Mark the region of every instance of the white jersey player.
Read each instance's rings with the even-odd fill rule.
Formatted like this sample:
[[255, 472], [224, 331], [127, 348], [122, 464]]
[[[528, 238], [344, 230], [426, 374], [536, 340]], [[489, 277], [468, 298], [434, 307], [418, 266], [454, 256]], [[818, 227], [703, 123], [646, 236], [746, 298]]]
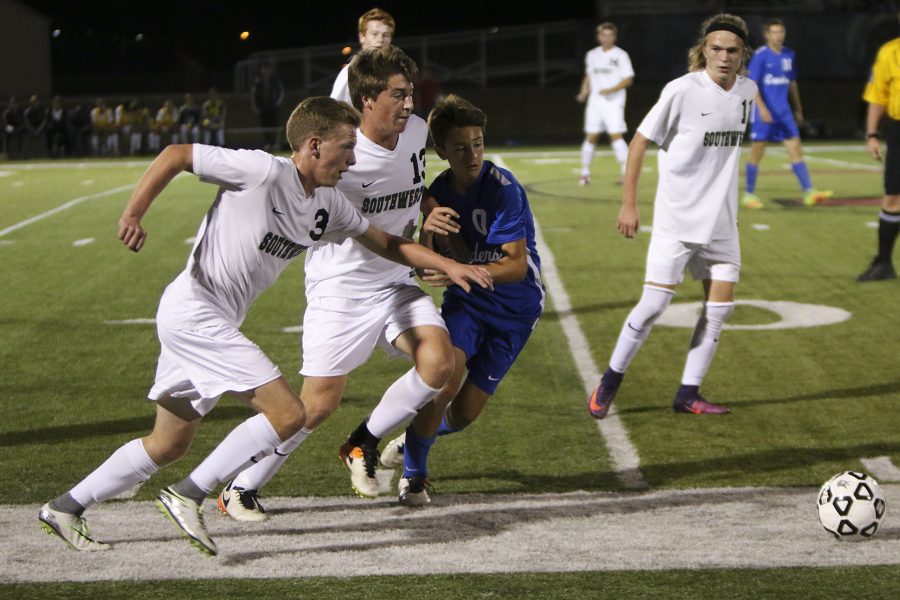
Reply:
[[[307, 426], [260, 463], [241, 473], [220, 495], [219, 509], [240, 520], [261, 520], [266, 518], [255, 496], [305, 437], [337, 408], [350, 372], [367, 360], [376, 345], [392, 355], [404, 354], [412, 358], [416, 365], [389, 387], [367, 421], [361, 424], [340, 450], [340, 455], [351, 471], [351, 485], [358, 495], [373, 497], [379, 493], [375, 472], [379, 439], [409, 419], [438, 393], [453, 371], [452, 346], [444, 323], [431, 298], [415, 282], [410, 271], [382, 261], [354, 242], [322, 246], [309, 254], [306, 263], [308, 305], [304, 316], [302, 374], [305, 378], [301, 394], [308, 411]], [[414, 62], [396, 47], [358, 53], [349, 66], [354, 102], [363, 115], [358, 137], [357, 163], [345, 176], [339, 187], [367, 219], [390, 231], [412, 233], [425, 189], [425, 160], [426, 124], [412, 113], [412, 83], [418, 71]]]
[[582, 165], [580, 185], [590, 185], [590, 167], [597, 142], [601, 133], [607, 133], [622, 174], [624, 174], [628, 148], [622, 136], [627, 130], [624, 116], [627, 88], [631, 86], [635, 75], [630, 58], [627, 52], [615, 45], [617, 37], [617, 28], [612, 22], [600, 23], [596, 29], [599, 46], [587, 52], [585, 58], [585, 72], [577, 99], [581, 103], [587, 102], [584, 117], [585, 138], [581, 149]]
[[82, 513], [86, 508], [144, 482], [161, 467], [180, 458], [189, 447], [200, 422], [226, 391], [237, 395], [260, 413], [241, 423], [185, 480], [161, 490], [156, 501], [160, 511], [175, 523], [192, 544], [205, 553], [217, 554], [217, 547], [205, 529], [201, 502], [214, 488], [245, 467], [272, 453], [277, 446], [300, 430], [307, 418], [303, 403], [268, 357], [238, 330], [253, 300], [273, 283], [289, 262], [309, 247], [354, 237], [372, 251], [418, 267], [431, 263], [452, 271], [465, 288], [467, 278], [489, 286], [489, 276], [431, 253], [423, 253], [419, 244], [387, 234], [369, 223], [333, 186], [353, 163], [358, 113], [344, 104], [325, 97], [307, 99], [296, 108], [288, 122], [287, 137], [294, 151], [289, 160], [258, 151], [240, 151], [190, 144], [168, 146], [146, 170], [120, 220], [119, 238], [131, 249], [139, 252], [147, 235], [140, 221], [152, 202], [177, 174], [187, 170], [220, 187], [218, 194], [202, 223], [185, 269], [165, 290], [156, 317], [161, 348], [155, 383], [148, 396], [157, 402], [156, 422], [151, 435], [125, 444], [97, 469], [67, 493], [44, 505], [38, 514], [42, 527], [78, 550], [97, 550], [109, 547], [90, 538]]
[[654, 208], [653, 232], [648, 252], [644, 290], [640, 300], [625, 321], [608, 367], [588, 402], [589, 411], [596, 419], [605, 417], [631, 361], [647, 337], [654, 322], [667, 308], [687, 266], [695, 279], [703, 280], [705, 304], [695, 329], [679, 389], [673, 402], [675, 412], [699, 414], [725, 414], [729, 408], [705, 401], [698, 389], [713, 359], [724, 323], [734, 310], [734, 289], [739, 277], [741, 260], [737, 226], [739, 157], [741, 146], [758, 86], [741, 74], [750, 58], [746, 23], [738, 17], [722, 13], [704, 22], [698, 44], [691, 51], [690, 73], [669, 83], [636, 132], [630, 146], [618, 230], [631, 239], [640, 228], [636, 197], [637, 185], [645, 154], [651, 140], [659, 145], [659, 179]]
[[[391, 45], [395, 29], [395, 21], [389, 13], [379, 8], [373, 8], [359, 17], [358, 24], [358, 37], [361, 50], [386, 47]], [[347, 64], [338, 73], [329, 96], [352, 105], [353, 103], [350, 96]]]

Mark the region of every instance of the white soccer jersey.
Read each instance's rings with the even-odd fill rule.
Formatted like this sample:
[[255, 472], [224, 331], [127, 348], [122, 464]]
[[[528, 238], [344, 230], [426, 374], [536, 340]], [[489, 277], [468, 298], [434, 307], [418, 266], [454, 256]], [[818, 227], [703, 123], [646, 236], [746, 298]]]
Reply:
[[629, 55], [619, 47], [615, 46], [608, 51], [599, 46], [585, 53], [585, 71], [590, 81], [590, 102], [611, 102], [621, 107], [625, 107], [626, 97], [626, 90], [622, 89], [604, 96], [598, 93], [601, 89], [613, 87], [623, 80], [635, 75]]
[[330, 95], [331, 98], [348, 103], [352, 105], [352, 102], [349, 90], [348, 73], [349, 70], [347, 65], [344, 65], [338, 74], [334, 82]]
[[757, 89], [753, 81], [739, 75], [730, 91], [723, 90], [704, 70], [689, 73], [667, 84], [656, 103], [638, 127], [637, 131], [660, 146], [658, 157], [659, 179], [654, 207], [653, 234], [686, 242], [706, 244], [711, 241], [737, 237], [737, 208], [740, 149]]
[[310, 246], [360, 235], [368, 229], [368, 221], [355, 210], [342, 194], [333, 188], [318, 188], [308, 197], [301, 184], [296, 167], [288, 158], [275, 157], [262, 151], [234, 150], [193, 144], [193, 170], [203, 181], [218, 184], [220, 189], [215, 201], [200, 225], [186, 268], [167, 288], [160, 303], [158, 320], [168, 327], [181, 328], [218, 319], [239, 326], [255, 298], [272, 284], [290, 261]]
[[[337, 187], [369, 222], [392, 234], [411, 238], [415, 232], [425, 185], [425, 150], [427, 135], [427, 126], [421, 118], [412, 114], [394, 150], [388, 150], [374, 143], [357, 130], [356, 163], [343, 176]], [[333, 296], [355, 298], [367, 297], [372, 293], [398, 283], [415, 284], [410, 268], [385, 259], [368, 250], [357, 241], [348, 239], [342, 243], [323, 244], [310, 249], [305, 262], [307, 296]]]

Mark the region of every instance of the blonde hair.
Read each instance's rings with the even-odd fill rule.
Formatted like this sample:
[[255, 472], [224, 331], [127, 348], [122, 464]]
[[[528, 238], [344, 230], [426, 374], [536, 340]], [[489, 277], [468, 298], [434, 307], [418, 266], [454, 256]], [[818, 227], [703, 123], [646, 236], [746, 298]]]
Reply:
[[615, 24], [607, 21], [599, 24], [595, 29], [595, 32], [598, 33], [603, 30], [611, 30], [615, 34], [617, 34], [617, 28]]
[[392, 16], [386, 11], [380, 8], [375, 7], [360, 16], [358, 22], [358, 30], [360, 34], [365, 35], [369, 22], [374, 21], [381, 21], [390, 28], [392, 35], [395, 30], [395, 22]]
[[436, 146], [443, 148], [447, 136], [452, 129], [474, 126], [484, 130], [487, 118], [484, 112], [470, 102], [455, 94], [449, 94], [438, 101], [430, 113], [427, 121], [429, 130]]
[[[695, 46], [690, 49], [688, 53], [688, 70], [692, 72], [705, 69], [707, 65], [705, 56], [703, 52], [706, 44], [707, 33], [706, 32], [709, 27], [715, 23], [724, 23], [739, 28], [744, 34], [744, 39], [749, 39], [749, 34], [747, 24], [741, 17], [726, 13], [721, 13], [705, 20], [702, 24], [700, 30], [700, 36]], [[752, 55], [752, 50], [749, 44], [742, 40], [743, 46], [741, 68], [737, 71], [741, 74], [746, 74], [746, 70]]]
[[325, 139], [329, 139], [338, 127], [343, 124], [350, 125], [355, 128], [360, 125], [360, 115], [356, 110], [347, 104], [325, 96], [307, 98], [299, 103], [292, 112], [286, 124], [286, 137], [292, 151], [299, 151], [309, 138], [315, 136]]

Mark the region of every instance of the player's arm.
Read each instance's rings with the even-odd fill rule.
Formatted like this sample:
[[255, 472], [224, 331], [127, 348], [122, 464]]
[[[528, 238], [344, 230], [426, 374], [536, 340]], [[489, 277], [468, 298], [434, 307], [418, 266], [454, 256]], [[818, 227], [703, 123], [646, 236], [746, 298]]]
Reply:
[[761, 120], [766, 123], [770, 123], [774, 121], [771, 113], [767, 106], [763, 100], [761, 93], [757, 92], [755, 100], [757, 104], [759, 111]]
[[625, 89], [629, 87], [633, 84], [634, 78], [632, 77], [626, 77], [614, 86], [605, 89], [600, 91], [601, 94], [606, 95], [611, 94], [620, 90]]
[[482, 266], [465, 265], [441, 256], [420, 244], [386, 232], [371, 224], [366, 231], [356, 238], [363, 246], [375, 253], [389, 260], [418, 269], [428, 269], [445, 273], [453, 283], [460, 286], [468, 293], [471, 289], [470, 282], [488, 289], [493, 289], [493, 279], [489, 271]]
[[881, 146], [878, 134], [880, 124], [886, 113], [886, 106], [875, 102], [869, 102], [868, 106], [866, 123], [867, 141], [867, 148], [871, 156], [880, 162], [882, 159]]
[[650, 140], [638, 131], [634, 135], [629, 146], [623, 185], [622, 206], [618, 215], [617, 230], [627, 238], [633, 238], [639, 227], [639, 211], [637, 205], [637, 187], [645, 156], [650, 143]]
[[119, 220], [118, 238], [133, 251], [137, 252], [143, 247], [147, 234], [139, 222], [154, 200], [175, 176], [184, 171], [192, 171], [192, 144], [168, 145], [148, 167], [140, 179], [126, 207]]
[[586, 73], [583, 77], [580, 89], [576, 97], [577, 102], [584, 103], [587, 99], [589, 95], [590, 91], [590, 85], [588, 77]]
[[799, 87], [796, 81], [791, 81], [789, 85], [789, 97], [794, 109], [795, 120], [798, 126], [802, 125], [804, 120], [802, 106], [799, 91]]

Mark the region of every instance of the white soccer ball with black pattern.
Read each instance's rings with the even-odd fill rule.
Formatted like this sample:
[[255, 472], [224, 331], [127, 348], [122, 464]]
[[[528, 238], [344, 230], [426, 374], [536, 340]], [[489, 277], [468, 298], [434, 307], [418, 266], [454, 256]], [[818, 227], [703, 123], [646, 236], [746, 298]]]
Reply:
[[839, 539], [868, 538], [876, 534], [884, 519], [886, 507], [884, 494], [876, 480], [862, 472], [847, 471], [834, 476], [823, 485], [820, 491], [817, 504], [819, 520], [825, 529]]

